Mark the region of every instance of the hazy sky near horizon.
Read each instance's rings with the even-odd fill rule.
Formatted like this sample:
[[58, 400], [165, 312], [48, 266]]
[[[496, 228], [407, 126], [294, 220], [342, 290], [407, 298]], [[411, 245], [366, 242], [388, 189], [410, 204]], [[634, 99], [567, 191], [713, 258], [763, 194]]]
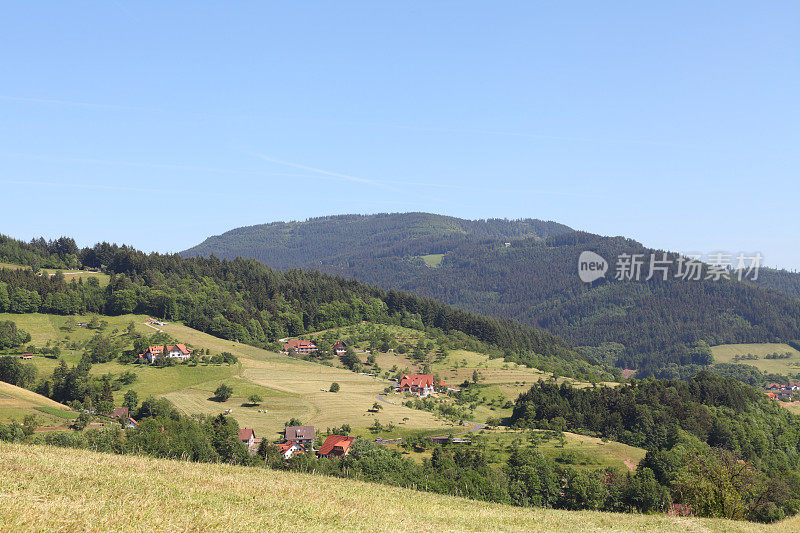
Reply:
[[762, 252], [768, 265], [800, 270], [800, 4], [794, 2], [300, 2], [117, 2], [5, 3], [0, 24], [0, 192], [0, 232], [19, 238], [73, 236], [81, 246], [104, 240], [165, 252], [179, 251], [237, 226], [344, 213], [426, 211], [468, 218], [541, 218], [604, 235], [626, 235], [649, 246], [684, 252]]

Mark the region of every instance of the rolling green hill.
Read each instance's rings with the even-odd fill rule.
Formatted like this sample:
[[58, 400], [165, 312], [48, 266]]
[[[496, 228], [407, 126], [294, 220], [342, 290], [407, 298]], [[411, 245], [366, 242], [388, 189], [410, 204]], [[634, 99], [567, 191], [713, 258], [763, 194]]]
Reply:
[[[211, 238], [182, 253], [186, 256], [251, 257], [278, 268], [302, 267], [316, 269], [392, 289], [408, 291], [491, 316], [514, 319], [547, 330], [579, 346], [596, 347], [590, 353], [620, 367], [638, 368], [640, 378], [666, 365], [710, 364], [710, 355], [692, 352], [691, 346], [700, 340], [710, 345], [751, 342], [782, 342], [800, 337], [800, 274], [764, 269], [756, 282], [722, 281], [685, 281], [674, 278], [676, 271], [673, 264], [667, 281], [618, 281], [613, 279], [616, 259], [621, 254], [644, 254], [643, 277], [647, 276], [650, 253], [662, 254], [633, 240], [572, 231], [565, 226], [535, 221], [465, 221], [429, 214], [411, 213], [367, 216], [347, 215], [239, 228]], [[611, 269], [605, 278], [586, 286], [577, 276], [578, 257], [583, 250], [592, 250], [607, 259]], [[607, 351], [604, 343], [621, 343], [621, 350]]]
[[[0, 530], [163, 531], [229, 531], [235, 523], [259, 530], [287, 529], [357, 531], [573, 531], [746, 532], [793, 531], [800, 525], [797, 517], [771, 525], [708, 519], [514, 507], [337, 478], [217, 464], [196, 464], [134, 456], [109, 455], [82, 450], [71, 450], [0, 442], [0, 461], [4, 466], [4, 475], [0, 477]], [[135, 498], [131, 494], [152, 495]]]
[[[180, 321], [215, 336], [273, 349], [279, 338], [368, 321], [402, 325], [421, 330], [436, 330], [445, 333], [458, 332], [492, 347], [506, 357], [542, 369], [557, 369], [570, 375], [605, 379], [611, 377], [609, 369], [550, 333], [513, 321], [495, 319], [448, 306], [434, 300], [397, 291], [387, 291], [355, 281], [313, 271], [276, 271], [254, 260], [221, 260], [217, 258], [184, 258], [178, 255], [145, 254], [129, 247], [104, 243], [63, 255], [54, 242], [23, 243], [4, 238], [0, 242], [0, 258], [18, 256], [33, 268], [0, 268], [0, 310], [17, 314], [41, 312], [63, 315], [95, 313], [115, 316], [134, 313]], [[36, 269], [36, 264], [52, 264], [78, 261], [79, 266], [102, 270], [108, 277], [106, 287], [95, 277], [67, 279], [63, 274], [43, 275]]]

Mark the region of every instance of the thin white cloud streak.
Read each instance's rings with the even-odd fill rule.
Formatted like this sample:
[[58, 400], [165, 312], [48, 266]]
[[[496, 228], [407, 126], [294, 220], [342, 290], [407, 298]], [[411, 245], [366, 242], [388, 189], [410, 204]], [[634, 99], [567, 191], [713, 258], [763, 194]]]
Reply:
[[424, 181], [383, 180], [363, 178], [317, 168], [302, 164], [285, 161], [269, 156], [248, 151], [242, 152], [260, 159], [280, 165], [301, 169], [320, 174], [329, 177], [346, 181], [351, 181], [379, 186], [392, 186], [396, 185], [410, 187], [424, 187], [485, 193], [489, 191], [493, 192], [511, 194], [535, 194], [579, 197], [602, 198], [602, 195], [590, 192], [560, 191], [555, 191], [539, 189], [526, 189], [514, 188], [502, 189], [488, 186], [484, 187], [474, 186], [475, 187], [452, 184], [446, 184]]
[[244, 152], [250, 155], [263, 160], [281, 165], [304, 170], [341, 179], [347, 181], [371, 184], [378, 184], [378, 181], [325, 170], [300, 164], [284, 161], [268, 156], [252, 152]]

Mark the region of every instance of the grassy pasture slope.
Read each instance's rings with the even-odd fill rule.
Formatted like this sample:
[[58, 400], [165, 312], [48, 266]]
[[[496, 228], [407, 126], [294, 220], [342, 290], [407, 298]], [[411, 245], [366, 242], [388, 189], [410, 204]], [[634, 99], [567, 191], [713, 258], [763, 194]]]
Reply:
[[[477, 370], [480, 376], [481, 395], [489, 400], [496, 399], [503, 403], [514, 400], [539, 379], [547, 380], [553, 377], [551, 373], [498, 358], [493, 359], [484, 354], [466, 350], [452, 350], [440, 361], [436, 361], [434, 357], [430, 357], [431, 372], [435, 373], [450, 386], [458, 386], [466, 380], [472, 380], [473, 372]], [[393, 367], [402, 372], [414, 373], [422, 370], [422, 364], [405, 355], [393, 352], [375, 354], [376, 362], [383, 371], [390, 371]], [[389, 325], [380, 326], [398, 341], [408, 345], [416, 345], [420, 339], [431, 340], [424, 333], [404, 327]], [[492, 408], [485, 405], [479, 405], [474, 412], [476, 422], [483, 422], [492, 417], [504, 417], [511, 415], [511, 409], [504, 409], [496, 405]], [[343, 327], [330, 330], [340, 332], [341, 337], [347, 337], [352, 327]], [[403, 402], [399, 394], [390, 394], [386, 399], [397, 404]], [[569, 380], [576, 387], [588, 386], [591, 384]], [[366, 355], [360, 352], [359, 356], [362, 362], [366, 362]], [[317, 336], [324, 332], [318, 332], [311, 336]], [[613, 387], [617, 383], [606, 383]], [[565, 378], [559, 378], [559, 384]]]
[[[353, 433], [373, 437], [367, 429], [376, 420], [385, 426], [393, 422], [395, 430], [378, 436], [395, 437], [416, 434], [439, 434], [456, 433], [470, 429], [437, 418], [431, 413], [400, 406], [403, 399], [400, 395], [389, 394], [379, 413], [367, 413], [387, 384], [386, 380], [354, 373], [345, 369], [308, 362], [211, 336], [176, 322], [159, 327], [178, 340], [197, 347], [210, 348], [214, 354], [229, 350], [240, 358], [239, 365], [154, 367], [135, 365], [124, 365], [114, 362], [94, 365], [91, 372], [96, 375], [132, 371], [138, 375], [137, 381], [114, 393], [116, 402], [121, 403], [125, 390], [134, 389], [141, 400], [150, 395], [167, 398], [186, 414], [217, 414], [228, 409], [241, 426], [254, 428], [258, 436], [275, 438], [286, 420], [295, 417], [322, 430], [348, 424], [353, 428]], [[473, 370], [478, 369], [487, 387], [481, 389], [482, 396], [512, 400], [540, 377], [548, 378], [550, 374], [472, 352], [454, 349], [444, 360], [433, 364], [433, 369], [453, 385], [471, 377]], [[71, 332], [61, 329], [67, 317], [39, 314], [24, 315], [0, 315], [0, 319], [10, 318], [32, 335], [34, 344], [43, 345], [46, 341], [59, 342], [67, 337], [79, 341], [88, 340], [96, 332], [77, 327]], [[611, 453], [613, 446], [585, 443], [580, 436], [569, 437], [564, 449], [545, 443], [541, 447], [553, 455], [575, 448], [591, 458], [590, 465], [623, 467], [625, 458], [637, 463], [641, 458], [638, 451], [621, 450], [616, 456]], [[100, 317], [110, 323], [105, 332], [110, 333], [116, 328], [122, 331], [133, 320], [138, 331], [149, 334], [156, 330], [144, 325], [146, 317], [141, 315], [128, 315], [117, 317]], [[393, 364], [416, 371], [417, 365], [406, 357], [390, 353], [378, 355], [378, 363], [387, 371]], [[487, 418], [507, 415], [511, 410], [480, 405], [475, 412], [477, 421], [482, 422]], [[36, 356], [33, 361], [42, 377], [49, 375], [58, 362], [54, 359]], [[233, 387], [233, 396], [224, 403], [212, 400], [214, 390], [223, 382]], [[413, 342], [411, 336], [423, 334], [405, 328], [391, 327], [392, 333], [408, 342]], [[264, 401], [258, 406], [246, 405], [248, 396], [253, 393], [261, 395]], [[81, 353], [65, 350], [64, 357], [71, 364], [77, 363]], [[337, 393], [326, 392], [334, 380], [342, 389]], [[507, 445], [506, 438], [501, 438], [497, 445]]]
[[[211, 348], [214, 352], [229, 351], [241, 358], [241, 372], [239, 378], [225, 381], [233, 387], [234, 397], [223, 405], [209, 400], [206, 392], [210, 387], [195, 387], [190, 390], [180, 390], [164, 395], [187, 413], [215, 413], [230, 407], [233, 415], [240, 423], [268, 435], [274, 434], [283, 427], [283, 423], [293, 416], [300, 418], [304, 423], [313, 424], [322, 430], [348, 423], [356, 430], [370, 426], [376, 418], [383, 424], [391, 422], [397, 424], [407, 417], [408, 421], [398, 426], [407, 431], [451, 427], [446, 423], [436, 420], [430, 413], [388, 405], [377, 415], [366, 413], [388, 383], [382, 380], [341, 369], [304, 361], [204, 334], [180, 324], [169, 324], [161, 328], [172, 336], [199, 346]], [[265, 399], [260, 407], [240, 407], [253, 385], [262, 387], [258, 391]], [[338, 393], [326, 392], [333, 381], [340, 383], [341, 389]], [[262, 408], [267, 408], [267, 413], [257, 413]]]
[[69, 424], [67, 420], [72, 417], [68, 407], [31, 391], [0, 381], [0, 422], [7, 423], [13, 419], [21, 423], [26, 415], [35, 414], [44, 425], [55, 427], [63, 427]]
[[[753, 343], [749, 344], [731, 344], [715, 346], [711, 348], [715, 363], [733, 363], [736, 355], [744, 356], [751, 353], [760, 357], [756, 360], [740, 360], [739, 364], [745, 364], [753, 366], [762, 371], [779, 374], [796, 373], [800, 372], [800, 352], [787, 344], [781, 343]], [[775, 353], [782, 354], [788, 352], [793, 355], [787, 359], [765, 359], [764, 355]]]
[[358, 531], [571, 531], [746, 532], [796, 531], [800, 526], [800, 519], [794, 518], [770, 526], [713, 519], [677, 518], [665, 516], [519, 508], [329, 477], [214, 464], [196, 464], [139, 457], [108, 455], [88, 451], [0, 443], [0, 464], [4, 464], [4, 475], [0, 477], [0, 531], [41, 530], [78, 531], [229, 531], [239, 523], [255, 530]]
[[[228, 351], [240, 357], [240, 366], [203, 366], [189, 367], [182, 365], [164, 368], [134, 365], [124, 365], [114, 362], [93, 365], [93, 375], [134, 371], [139, 377], [135, 383], [113, 394], [119, 404], [126, 390], [133, 389], [138, 393], [140, 401], [150, 395], [166, 397], [187, 414], [217, 414], [229, 408], [241, 426], [254, 428], [258, 435], [272, 436], [293, 416], [322, 430], [348, 423], [353, 427], [355, 434], [364, 433], [376, 418], [383, 424], [396, 423], [398, 433], [449, 428], [450, 424], [436, 420], [432, 414], [402, 407], [386, 405], [378, 415], [366, 413], [388, 383], [376, 378], [355, 374], [347, 370], [306, 362], [250, 346], [217, 338], [176, 323], [159, 327], [178, 340], [198, 347], [209, 348], [214, 353]], [[55, 343], [67, 338], [71, 341], [89, 340], [97, 332], [83, 328], [76, 328], [71, 332], [61, 329], [68, 317], [37, 313], [24, 315], [0, 314], [0, 320], [11, 319], [31, 334], [33, 345], [42, 346], [48, 341]], [[114, 317], [100, 317], [110, 323], [104, 333], [109, 334], [116, 328], [122, 331], [132, 320], [140, 333], [151, 334], [156, 331], [145, 325], [146, 315], [125, 315]], [[233, 386], [233, 397], [223, 404], [212, 400], [214, 390], [223, 382]], [[33, 361], [42, 377], [49, 375], [58, 363], [55, 359], [37, 356]], [[256, 407], [242, 405], [251, 393], [259, 393], [265, 401]], [[78, 363], [81, 353], [64, 349], [63, 356], [70, 364]], [[339, 393], [325, 392], [334, 380], [342, 386]], [[266, 413], [257, 412], [266, 409]]]

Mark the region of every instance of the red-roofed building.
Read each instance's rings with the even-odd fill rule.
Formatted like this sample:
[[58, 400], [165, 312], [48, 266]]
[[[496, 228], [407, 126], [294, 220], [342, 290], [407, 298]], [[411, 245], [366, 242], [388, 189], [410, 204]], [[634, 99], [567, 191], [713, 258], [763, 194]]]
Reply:
[[312, 341], [304, 340], [288, 340], [284, 345], [284, 351], [288, 352], [293, 350], [297, 353], [302, 354], [314, 353], [313, 352], [317, 351], [317, 347]]
[[329, 435], [326, 439], [317, 453], [320, 457], [342, 457], [348, 454], [351, 445], [355, 439], [355, 437], [336, 435]]
[[159, 357], [176, 359], [183, 361], [188, 360], [191, 356], [191, 350], [187, 348], [184, 344], [166, 345], [166, 353], [164, 350], [165, 346], [149, 346], [147, 350], [138, 357], [147, 359], [149, 363], [153, 363]]
[[422, 396], [426, 396], [434, 392], [434, 376], [431, 374], [415, 374], [411, 375], [402, 375], [399, 386], [399, 390], [405, 392], [410, 392]]
[[305, 453], [305, 449], [303, 445], [293, 441], [288, 441], [281, 444], [277, 445], [279, 451], [284, 459], [290, 459], [294, 454], [301, 453]]
[[243, 428], [239, 430], [239, 437], [242, 442], [247, 446], [248, 450], [252, 452], [256, 438], [253, 428]]

